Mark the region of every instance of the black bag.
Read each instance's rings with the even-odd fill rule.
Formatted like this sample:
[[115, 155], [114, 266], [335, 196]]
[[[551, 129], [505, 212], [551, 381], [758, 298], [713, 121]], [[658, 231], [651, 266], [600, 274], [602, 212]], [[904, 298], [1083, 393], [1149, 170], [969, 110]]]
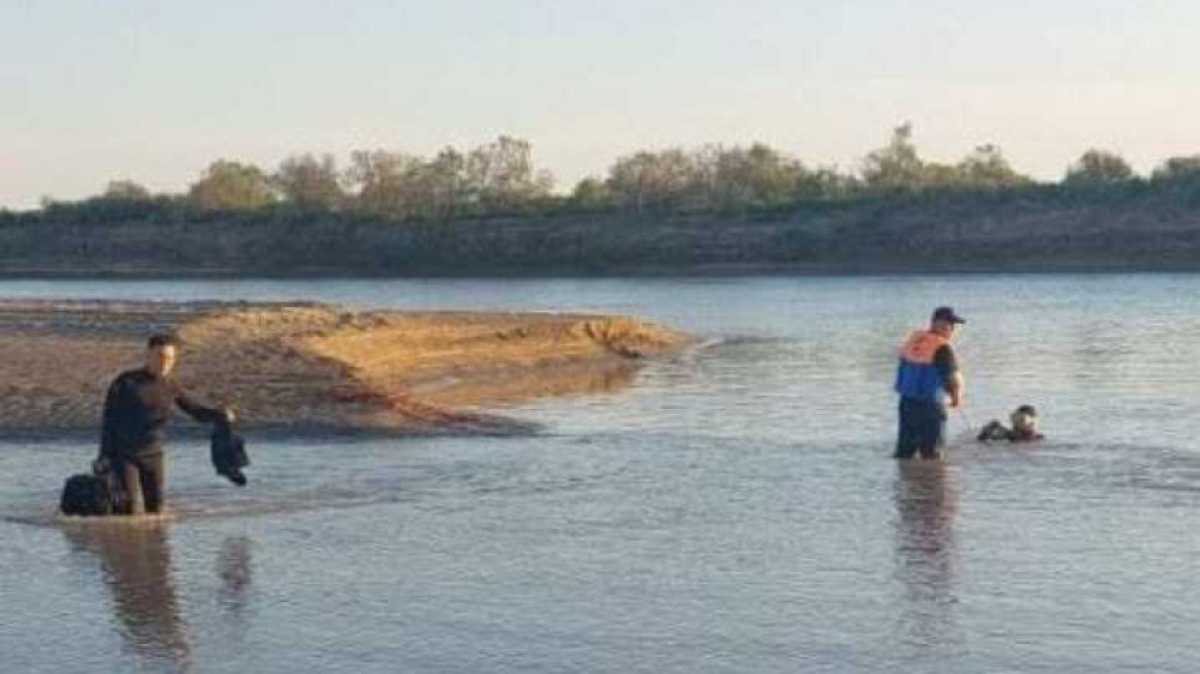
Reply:
[[114, 513], [114, 498], [107, 479], [90, 474], [77, 474], [68, 478], [65, 483], [60, 502], [60, 509], [64, 515], [89, 516], [99, 516], [110, 515]]

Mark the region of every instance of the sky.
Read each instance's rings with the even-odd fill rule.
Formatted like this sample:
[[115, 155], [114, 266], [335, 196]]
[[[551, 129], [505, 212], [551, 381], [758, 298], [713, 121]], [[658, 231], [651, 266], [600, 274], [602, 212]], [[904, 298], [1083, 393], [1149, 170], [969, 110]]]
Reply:
[[132, 179], [156, 191], [183, 192], [214, 159], [246, 160], [269, 170], [293, 153], [332, 153], [344, 162], [353, 149], [386, 149], [429, 155], [447, 144], [466, 149], [507, 133], [531, 141], [537, 165], [554, 172], [563, 191], [587, 175], [603, 175], [617, 157], [642, 149], [764, 142], [814, 165], [856, 170], [867, 152], [886, 143], [892, 128], [908, 120], [923, 158], [955, 162], [979, 144], [997, 144], [1018, 171], [1056, 181], [1074, 159], [1091, 147], [1117, 151], [1145, 174], [1168, 156], [1200, 153], [1200, 3], [1121, 0], [787, 1], [507, 1], [257, 0], [182, 2], [127, 0], [0, 0], [0, 208], [35, 208], [42, 198], [75, 199], [101, 193], [111, 179]]

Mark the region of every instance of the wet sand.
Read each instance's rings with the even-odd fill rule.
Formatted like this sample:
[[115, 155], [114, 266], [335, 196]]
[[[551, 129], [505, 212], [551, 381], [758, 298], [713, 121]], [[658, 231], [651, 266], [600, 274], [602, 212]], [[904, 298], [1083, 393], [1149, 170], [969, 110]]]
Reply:
[[[194, 398], [211, 405], [231, 405], [238, 411], [242, 430], [303, 435], [334, 433], [430, 434], [435, 433], [512, 433], [530, 430], [530, 426], [493, 410], [541, 396], [613, 390], [628, 386], [643, 359], [672, 352], [689, 341], [680, 332], [632, 318], [569, 314], [433, 312], [361, 312], [323, 304], [280, 304], [77, 301], [0, 301], [0, 428], [10, 434], [51, 435], [97, 433], [105, 388], [119, 372], [140, 365], [146, 335], [159, 330], [175, 331], [184, 341], [177, 377]], [[180, 421], [175, 428], [193, 425]]]

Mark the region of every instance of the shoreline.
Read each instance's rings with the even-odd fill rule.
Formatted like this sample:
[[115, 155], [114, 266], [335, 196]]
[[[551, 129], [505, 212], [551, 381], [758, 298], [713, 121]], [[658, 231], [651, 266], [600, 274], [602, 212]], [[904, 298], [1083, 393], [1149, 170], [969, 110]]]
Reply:
[[[231, 405], [239, 411], [239, 430], [251, 436], [275, 438], [398, 437], [446, 435], [518, 435], [536, 432], [539, 426], [495, 412], [511, 405], [542, 397], [620, 390], [630, 385], [644, 360], [681, 349], [691, 338], [668, 328], [631, 318], [583, 314], [357, 311], [320, 303], [158, 302], [108, 300], [0, 300], [0, 426], [9, 442], [98, 438], [104, 391], [119, 372], [139, 366], [146, 335], [167, 329], [181, 336], [184, 346], [176, 377], [193, 398], [207, 405]], [[175, 438], [207, 435], [207, 429], [179, 414], [170, 431]]]
[[550, 267], [541, 269], [461, 268], [455, 270], [415, 269], [406, 272], [335, 268], [294, 268], [290, 271], [249, 273], [241, 270], [221, 268], [199, 269], [152, 269], [122, 270], [118, 269], [76, 270], [36, 268], [24, 269], [8, 268], [0, 272], [0, 281], [75, 281], [90, 280], [113, 281], [258, 280], [496, 280], [613, 279], [783, 277], [847, 277], [1009, 274], [1069, 275], [1088, 274], [1200, 274], [1200, 261], [1168, 262], [1152, 265], [1118, 261], [1100, 262], [1083, 260], [1075, 262], [1026, 260], [1021, 262], [997, 264], [953, 262], [919, 265], [889, 264], [869, 262], [780, 264], [771, 263], [620, 267], [604, 270]]

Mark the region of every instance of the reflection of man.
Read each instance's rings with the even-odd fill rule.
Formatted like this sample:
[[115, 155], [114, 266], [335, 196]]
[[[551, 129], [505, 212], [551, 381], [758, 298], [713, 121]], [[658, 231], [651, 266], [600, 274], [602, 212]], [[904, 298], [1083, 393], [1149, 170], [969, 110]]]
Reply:
[[163, 454], [164, 428], [169, 418], [172, 406], [177, 405], [197, 421], [209, 423], [224, 419], [232, 421], [232, 412], [203, 406], [190, 399], [170, 376], [177, 359], [178, 339], [172, 335], [157, 334], [149, 337], [144, 367], [119, 374], [108, 389], [104, 407], [100, 459], [108, 461], [127, 497], [129, 514], [156, 513], [162, 511], [165, 483], [165, 463]]
[[112, 592], [115, 616], [123, 627], [120, 631], [134, 652], [146, 659], [148, 668], [157, 671], [187, 670], [191, 657], [191, 648], [173, 582], [168, 533], [159, 523], [150, 522], [149, 526], [143, 523], [136, 525], [95, 525], [63, 528], [64, 534], [76, 546], [96, 555], [100, 561], [103, 579]]
[[252, 612], [248, 610], [250, 599], [253, 571], [251, 557], [252, 542], [246, 537], [231, 537], [226, 539], [218, 554], [216, 571], [221, 583], [217, 593], [219, 604], [226, 613], [226, 617], [220, 621], [220, 642], [230, 648], [239, 648], [244, 644], [253, 616]]
[[895, 488], [895, 503], [899, 515], [896, 530], [896, 576], [904, 585], [906, 601], [898, 617], [905, 641], [926, 647], [961, 640], [955, 617], [955, 588], [957, 551], [954, 528], [957, 506], [957, 475], [951, 466], [941, 462], [901, 462]]
[[244, 537], [230, 537], [224, 543], [218, 557], [218, 575], [222, 582], [220, 594], [222, 601], [228, 608], [239, 609], [245, 604], [247, 591], [251, 583], [251, 541]]
[[901, 349], [894, 390], [900, 395], [899, 412], [899, 428], [895, 458], [909, 459], [919, 452], [922, 458], [937, 459], [944, 441], [944, 429], [946, 417], [945, 398], [949, 395], [950, 407], [958, 408], [962, 403], [964, 385], [954, 352], [950, 345], [959, 324], [966, 323], [949, 307], [939, 307], [932, 314], [930, 329], [912, 333]]

